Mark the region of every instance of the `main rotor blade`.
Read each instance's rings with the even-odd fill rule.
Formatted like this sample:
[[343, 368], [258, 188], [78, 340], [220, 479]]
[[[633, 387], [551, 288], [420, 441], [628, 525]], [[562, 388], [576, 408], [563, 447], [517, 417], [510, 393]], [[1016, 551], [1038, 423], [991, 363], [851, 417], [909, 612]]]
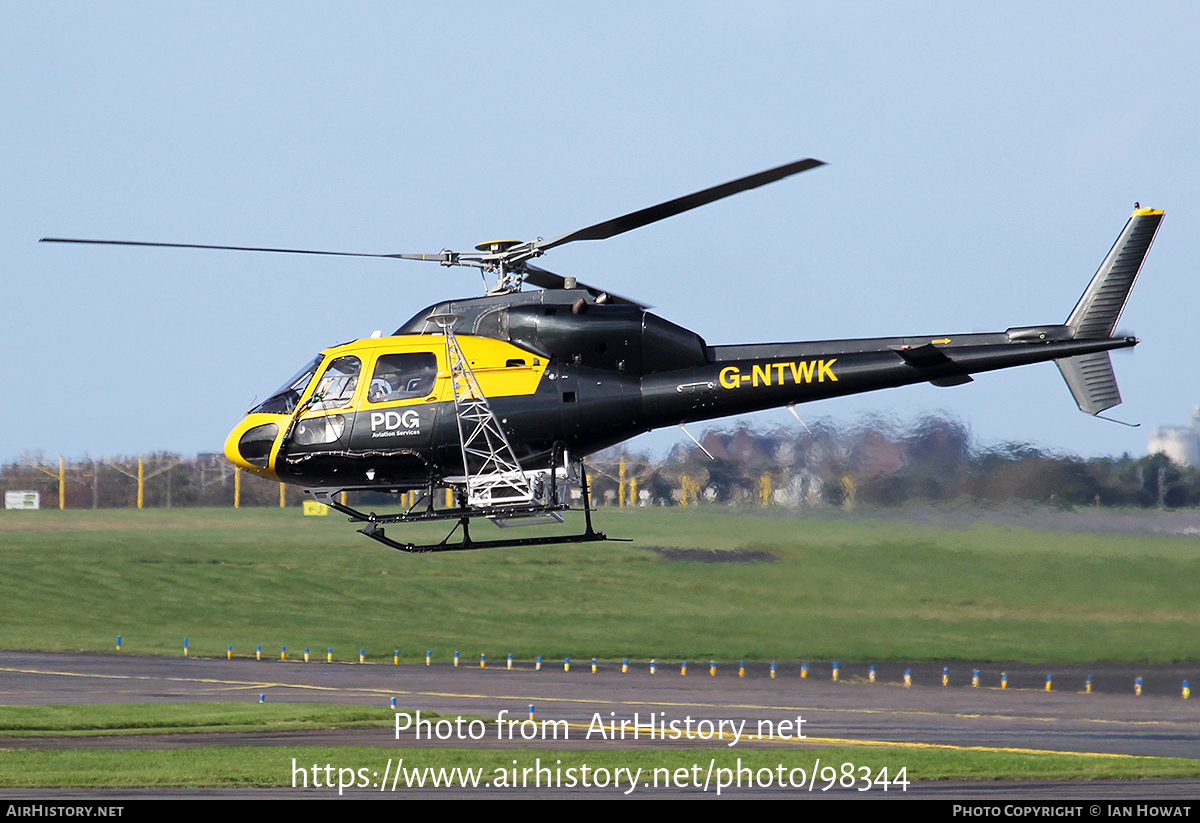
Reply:
[[[565, 277], [530, 264], [525, 264], [524, 282], [543, 289], [555, 290], [565, 288]], [[616, 294], [610, 291], [576, 281], [577, 288], [585, 289], [594, 297], [598, 297], [603, 294], [607, 294], [612, 302], [621, 303], [632, 305], [644, 310], [650, 307], [637, 301]]]
[[441, 261], [448, 259], [447, 253], [429, 254], [381, 254], [260, 247], [246, 247], [215, 245], [155, 242], [60, 238], [41, 238], [39, 242], [159, 247], [174, 248], [186, 248], [303, 254], [311, 254], [333, 256], [344, 256]]
[[537, 248], [544, 250], [574, 241], [604, 239], [650, 224], [732, 195], [771, 183], [825, 164], [819, 160], [808, 158], [748, 176], [646, 208], [544, 241], [536, 243]]

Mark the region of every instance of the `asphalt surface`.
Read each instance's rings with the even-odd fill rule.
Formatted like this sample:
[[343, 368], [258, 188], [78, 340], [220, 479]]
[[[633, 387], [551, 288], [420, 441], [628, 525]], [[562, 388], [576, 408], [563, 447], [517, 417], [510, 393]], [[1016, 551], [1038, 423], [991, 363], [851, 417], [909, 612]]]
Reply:
[[[1200, 757], [1200, 700], [1182, 700], [1179, 683], [1190, 674], [1187, 666], [1082, 668], [980, 665], [981, 687], [971, 688], [972, 665], [959, 663], [950, 670], [950, 686], [941, 686], [942, 666], [878, 666], [875, 683], [867, 682], [867, 665], [843, 664], [834, 683], [829, 663], [810, 665], [805, 679], [797, 666], [781, 667], [771, 679], [767, 665], [754, 664], [739, 678], [736, 665], [719, 665], [716, 677], [709, 674], [707, 661], [690, 664], [687, 676], [680, 676], [679, 663], [661, 662], [655, 675], [641, 661], [622, 674], [619, 663], [606, 663], [593, 675], [589, 662], [575, 662], [568, 674], [560, 661], [537, 670], [528, 662], [506, 666], [344, 664], [0, 651], [0, 705], [92, 704], [122, 702], [242, 702], [255, 700], [375, 705], [436, 712], [445, 717], [524, 720], [533, 704], [539, 720], [566, 720], [570, 741], [523, 740], [519, 723], [498, 734], [494, 722], [478, 740], [464, 727], [429, 728], [419, 740], [413, 730], [365, 729], [235, 734], [159, 735], [76, 738], [2, 738], [0, 748], [92, 747], [165, 748], [205, 745], [355, 745], [400, 747], [617, 749], [654, 747], [717, 748], [797, 747], [879, 743], [1134, 755]], [[945, 798], [1200, 797], [1200, 780], [1027, 784], [914, 784], [906, 795]], [[256, 796], [252, 790], [172, 792], [172, 796]], [[670, 738], [672, 720], [680, 731], [679, 739], [646, 738], [645, 725], [652, 722]], [[56, 797], [157, 796], [77, 790]], [[1131, 682], [1142, 676], [1144, 694], [1135, 697]], [[902, 686], [904, 668], [912, 668], [913, 686]], [[1008, 689], [998, 689], [1000, 671], [1008, 672]], [[1093, 694], [1082, 693], [1087, 674], [1092, 674]], [[636, 741], [631, 734], [634, 717], [643, 727]], [[1053, 674], [1053, 691], [1044, 691], [1046, 674]], [[624, 740], [619, 738], [620, 720], [628, 720]], [[621, 795], [610, 788], [594, 796]]]

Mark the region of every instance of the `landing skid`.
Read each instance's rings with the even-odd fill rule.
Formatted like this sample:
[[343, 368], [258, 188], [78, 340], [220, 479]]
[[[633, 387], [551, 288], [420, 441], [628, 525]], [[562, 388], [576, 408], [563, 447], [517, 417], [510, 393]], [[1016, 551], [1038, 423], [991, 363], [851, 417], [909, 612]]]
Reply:
[[[580, 534], [478, 541], [471, 538], [469, 530], [470, 516], [463, 516], [455, 527], [442, 542], [435, 544], [419, 545], [397, 542], [386, 536], [382, 527], [375, 523], [370, 523], [358, 531], [366, 536], [394, 549], [411, 553], [423, 553], [472, 550], [479, 549], [520, 546], [554, 545], [561, 544], [608, 541], [614, 540], [603, 533], [594, 531], [589, 524], [585, 532]], [[448, 542], [461, 527], [461, 542], [452, 543]]]
[[[470, 535], [471, 518], [482, 517], [499, 520], [549, 516], [561, 520], [561, 512], [570, 510], [569, 505], [558, 503], [532, 503], [483, 507], [464, 505], [465, 495], [459, 494], [459, 507], [439, 510], [433, 507], [433, 487], [429, 488], [426, 495], [427, 505], [424, 509], [391, 514], [365, 513], [337, 501], [339, 489], [308, 489], [315, 499], [348, 516], [350, 521], [367, 523], [358, 532], [395, 550], [413, 553], [426, 553], [520, 546], [534, 546], [609, 541], [630, 542], [617, 538], [611, 538], [593, 529], [586, 476], [580, 466], [580, 475], [586, 530], [578, 534], [476, 541]], [[386, 536], [384, 526], [396, 523], [414, 523], [454, 519], [459, 521], [440, 543], [421, 545], [399, 542]], [[455, 543], [450, 541], [461, 528], [460, 539]]]

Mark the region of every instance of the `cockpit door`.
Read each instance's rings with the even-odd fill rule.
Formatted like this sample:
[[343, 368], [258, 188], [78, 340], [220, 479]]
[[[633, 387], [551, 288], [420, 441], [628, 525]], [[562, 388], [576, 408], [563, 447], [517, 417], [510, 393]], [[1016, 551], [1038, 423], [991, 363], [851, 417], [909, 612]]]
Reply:
[[357, 454], [367, 456], [380, 477], [406, 478], [405, 482], [422, 481], [428, 474], [427, 461], [438, 413], [438, 358], [433, 351], [389, 351], [380, 348], [372, 362], [364, 394], [356, 413], [349, 447]]
[[294, 423], [286, 445], [289, 455], [335, 451], [344, 449], [349, 441], [355, 396], [358, 392], [362, 363], [358, 356], [348, 355], [333, 359], [323, 371], [310, 398]]

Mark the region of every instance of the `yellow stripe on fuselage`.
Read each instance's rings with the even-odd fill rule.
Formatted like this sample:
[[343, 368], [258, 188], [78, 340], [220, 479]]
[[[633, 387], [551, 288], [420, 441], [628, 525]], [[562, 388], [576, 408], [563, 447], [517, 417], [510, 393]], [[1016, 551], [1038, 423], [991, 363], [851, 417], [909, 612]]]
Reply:
[[[360, 378], [352, 399], [343, 407], [326, 409], [314, 414], [304, 413], [304, 418], [367, 410], [378, 410], [454, 401], [444, 337], [440, 335], [403, 335], [390, 337], [361, 339], [322, 351], [324, 358], [315, 378], [310, 380], [300, 400], [301, 408], [307, 405], [328, 363], [339, 357], [354, 356], [361, 360]], [[538, 388], [548, 365], [547, 358], [535, 355], [508, 342], [490, 338], [461, 335], [456, 338], [485, 396], [491, 398], [532, 395]], [[255, 475], [275, 480], [280, 479], [273, 469], [284, 436], [291, 423], [292, 415], [256, 413], [243, 418], [227, 438], [225, 454], [234, 464]], [[386, 354], [431, 352], [437, 359], [437, 376], [432, 392], [426, 396], [375, 404], [366, 402], [366, 391], [371, 381], [361, 376], [373, 374], [377, 359]], [[237, 449], [239, 438], [250, 429], [267, 423], [276, 423], [280, 429], [270, 455], [270, 469], [253, 466], [241, 459]], [[525, 365], [508, 365], [520, 361]]]
[[[489, 398], [528, 395], [536, 391], [548, 364], [546, 358], [535, 355], [510, 343], [492, 338], [458, 335], [457, 339], [485, 395]], [[416, 402], [453, 401], [453, 395], [444, 340], [441, 335], [404, 335], [392, 337], [363, 339], [329, 349], [323, 352], [327, 360], [341, 356], [354, 355], [362, 359], [364, 374], [373, 369], [376, 357], [387, 354], [417, 352], [432, 352], [437, 358], [438, 374], [433, 393], [422, 400], [398, 401], [408, 406]], [[354, 404], [356, 408], [363, 403], [362, 393], [368, 381], [360, 380]], [[523, 360], [525, 366], [508, 366], [509, 361]], [[318, 381], [313, 380], [306, 393], [305, 401]]]

